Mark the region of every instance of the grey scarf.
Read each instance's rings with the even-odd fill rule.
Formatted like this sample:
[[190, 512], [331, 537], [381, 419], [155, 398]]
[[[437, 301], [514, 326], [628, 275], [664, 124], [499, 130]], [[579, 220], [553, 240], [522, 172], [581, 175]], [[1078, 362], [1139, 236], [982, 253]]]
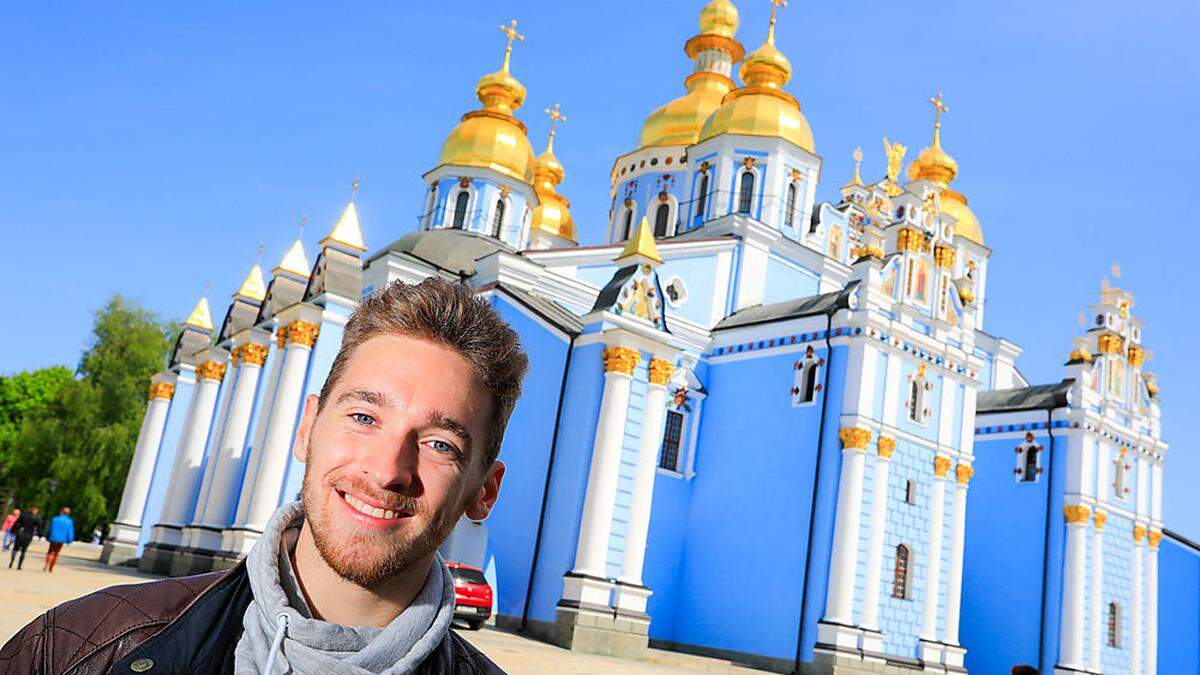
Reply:
[[240, 675], [307, 673], [328, 673], [332, 675], [394, 675], [413, 672], [435, 649], [444, 648], [454, 610], [454, 594], [451, 577], [441, 557], [437, 556], [422, 589], [411, 605], [384, 628], [344, 626], [312, 619], [292, 572], [289, 555], [295, 544], [303, 517], [301, 503], [285, 504], [272, 515], [262, 538], [254, 545], [245, 562], [254, 599], [243, 617], [244, 631], [235, 649], [235, 674]]

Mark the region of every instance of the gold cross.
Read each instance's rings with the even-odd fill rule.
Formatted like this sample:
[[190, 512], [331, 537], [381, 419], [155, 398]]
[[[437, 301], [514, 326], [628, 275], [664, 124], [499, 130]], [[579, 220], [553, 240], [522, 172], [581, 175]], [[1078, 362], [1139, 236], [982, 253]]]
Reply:
[[949, 107], [945, 105], [942, 92], [939, 91], [935, 97], [928, 100], [935, 107], [935, 127], [940, 127], [940, 114], [947, 112], [949, 112]]
[[553, 108], [546, 108], [545, 113], [550, 117], [551, 121], [550, 131], [549, 133], [551, 140], [555, 136], [556, 130], [556, 124], [559, 122], [564, 122], [568, 119], [560, 112], [560, 104], [555, 103]]
[[361, 174], [357, 174], [352, 184], [352, 202], [359, 186], [360, 182]]
[[507, 72], [509, 69], [511, 55], [514, 40], [524, 41], [524, 36], [518, 33], [516, 29], [517, 23], [517, 19], [511, 19], [509, 26], [499, 25], [500, 30], [507, 36], [507, 41], [505, 54], [502, 71]]
[[300, 221], [298, 238], [302, 238], [305, 225], [306, 225], [307, 218], [306, 214], [302, 214]]
[[787, 7], [787, 0], [770, 0], [772, 4], [771, 17], [770, 15], [769, 29], [767, 39], [767, 43], [773, 45], [774, 43], [774, 30], [776, 22], [776, 17], [777, 11], [780, 6]]

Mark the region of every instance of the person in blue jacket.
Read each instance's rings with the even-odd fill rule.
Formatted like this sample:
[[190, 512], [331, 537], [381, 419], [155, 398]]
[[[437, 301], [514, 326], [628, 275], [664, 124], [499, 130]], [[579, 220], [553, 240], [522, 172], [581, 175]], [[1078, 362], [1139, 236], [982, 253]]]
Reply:
[[63, 507], [59, 515], [55, 516], [49, 523], [47, 538], [50, 543], [43, 570], [52, 573], [63, 545], [73, 542], [75, 538], [73, 519], [69, 516], [71, 510], [67, 507]]

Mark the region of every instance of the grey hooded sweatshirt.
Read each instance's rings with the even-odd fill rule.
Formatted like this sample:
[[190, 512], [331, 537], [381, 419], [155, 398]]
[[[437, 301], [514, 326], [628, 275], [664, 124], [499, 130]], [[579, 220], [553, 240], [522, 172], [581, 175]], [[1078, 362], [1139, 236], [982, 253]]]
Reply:
[[411, 605], [384, 628], [344, 626], [313, 619], [300, 590], [290, 560], [303, 520], [302, 505], [296, 502], [281, 506], [272, 516], [262, 537], [247, 556], [246, 563], [249, 581], [254, 597], [243, 618], [244, 631], [235, 649], [235, 671], [237, 675], [316, 673], [336, 675], [396, 675], [415, 671], [435, 649], [443, 648], [454, 613], [454, 594], [451, 575], [439, 555], [432, 564], [424, 586]]

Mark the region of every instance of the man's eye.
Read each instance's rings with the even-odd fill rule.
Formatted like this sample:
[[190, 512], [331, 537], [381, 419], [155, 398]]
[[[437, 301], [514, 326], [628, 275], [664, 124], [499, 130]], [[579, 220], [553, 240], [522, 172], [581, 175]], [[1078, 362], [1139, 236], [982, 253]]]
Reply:
[[362, 413], [353, 413], [349, 416], [359, 423], [368, 426], [375, 426], [375, 419], [369, 415]]
[[455, 449], [452, 445], [444, 441], [438, 440], [432, 440], [428, 442], [438, 453], [453, 453]]

